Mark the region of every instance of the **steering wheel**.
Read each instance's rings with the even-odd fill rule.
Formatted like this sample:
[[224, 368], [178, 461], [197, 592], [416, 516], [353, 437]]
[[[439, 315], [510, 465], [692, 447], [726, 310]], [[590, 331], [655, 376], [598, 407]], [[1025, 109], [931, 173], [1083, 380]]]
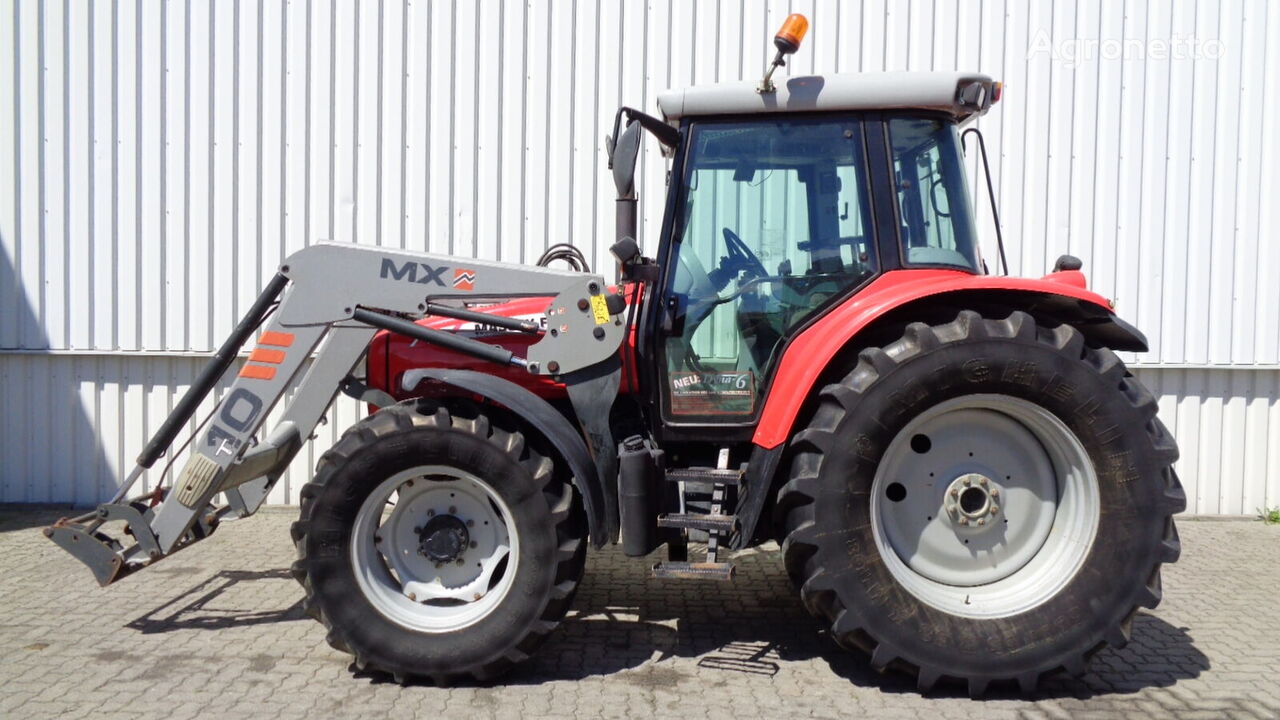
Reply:
[[722, 232], [728, 254], [726, 265], [735, 267], [746, 271], [758, 277], [768, 276], [768, 271], [758, 257], [738, 235], [727, 227], [723, 227]]
[[[685, 336], [691, 338], [703, 321], [709, 317], [716, 306], [736, 298], [740, 293], [732, 293], [727, 297], [722, 297], [718, 294], [739, 272], [745, 271], [757, 277], [767, 277], [768, 273], [762, 262], [737, 234], [725, 226], [722, 231], [726, 246], [726, 255], [721, 258], [719, 266], [708, 273], [702, 270], [694, 254], [679, 253], [677, 280], [678, 285], [682, 276], [688, 279], [685, 294], [689, 304], [685, 312]], [[682, 362], [685, 367], [700, 372], [706, 372], [691, 346], [683, 354]]]

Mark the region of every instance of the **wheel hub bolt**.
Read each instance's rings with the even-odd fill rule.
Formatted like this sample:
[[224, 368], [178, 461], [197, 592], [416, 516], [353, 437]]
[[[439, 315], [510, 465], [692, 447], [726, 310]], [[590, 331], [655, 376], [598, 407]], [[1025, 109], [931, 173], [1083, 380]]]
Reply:
[[470, 548], [474, 549], [478, 547], [478, 542], [473, 540], [470, 544]]
[[464, 565], [464, 559], [461, 557], [459, 557], [456, 562], [457, 565], [460, 566]]
[[456, 506], [450, 506], [448, 511], [450, 515], [455, 515], [457, 514], [457, 510]]
[[465, 524], [469, 527], [473, 527], [475, 523], [474, 524], [474, 520], [467, 520]]
[[979, 473], [966, 473], [953, 479], [947, 489], [944, 504], [947, 515], [957, 526], [968, 527], [983, 527], [994, 525], [994, 521], [989, 523], [988, 519], [1000, 511], [995, 499], [1000, 493], [995, 481]]
[[436, 513], [434, 509], [428, 509], [427, 512], [427, 516], [429, 517], [433, 517]]

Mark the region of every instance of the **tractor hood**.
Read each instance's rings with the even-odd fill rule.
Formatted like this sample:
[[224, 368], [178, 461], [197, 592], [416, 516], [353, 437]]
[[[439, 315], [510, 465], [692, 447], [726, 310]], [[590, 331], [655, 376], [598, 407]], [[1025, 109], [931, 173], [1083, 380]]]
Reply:
[[[444, 387], [423, 387], [406, 390], [400, 385], [405, 372], [424, 368], [477, 370], [506, 379], [544, 398], [556, 399], [565, 397], [564, 385], [546, 375], [535, 375], [517, 367], [502, 367], [438, 346], [425, 344], [406, 336], [381, 330], [371, 342], [366, 360], [367, 382], [370, 387], [385, 391], [397, 400], [427, 394], [448, 394], [454, 391]], [[439, 330], [455, 332], [470, 338], [505, 348], [522, 357], [527, 357], [530, 346], [538, 341], [539, 336], [517, 332], [479, 322], [434, 316], [415, 321], [421, 326]], [[468, 309], [500, 317], [534, 321], [545, 327], [547, 318], [546, 311], [552, 297], [523, 297], [486, 305], [468, 306]], [[630, 392], [634, 385], [632, 373], [625, 373], [622, 392]], [[639, 300], [639, 285], [630, 285], [627, 291], [633, 304]], [[631, 354], [633, 338], [624, 343], [623, 352]]]
[[[418, 388], [408, 392], [400, 385], [405, 372], [424, 368], [480, 370], [513, 382], [544, 397], [560, 397], [564, 388], [549, 377], [534, 375], [516, 367], [499, 367], [440, 346], [422, 343], [403, 335], [382, 331], [371, 342], [366, 361], [369, 386], [386, 392], [397, 400], [444, 390], [444, 388]], [[476, 322], [442, 317], [429, 317], [416, 321], [420, 325], [437, 330], [452, 331], [476, 340], [503, 347], [522, 357], [527, 357], [531, 345], [538, 341], [538, 337]], [[550, 297], [527, 297], [488, 305], [467, 307], [472, 310], [503, 317], [545, 323]]]

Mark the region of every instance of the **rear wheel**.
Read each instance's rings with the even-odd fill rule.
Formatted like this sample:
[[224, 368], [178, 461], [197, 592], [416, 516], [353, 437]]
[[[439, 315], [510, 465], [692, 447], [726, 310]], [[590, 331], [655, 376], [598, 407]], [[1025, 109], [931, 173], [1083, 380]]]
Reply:
[[896, 668], [915, 674], [923, 691], [945, 676], [966, 682], [971, 693], [980, 695], [992, 681], [1014, 680], [1029, 693], [1043, 674], [1060, 669], [1083, 673], [1087, 657], [1105, 644], [1124, 645], [1137, 607], [1154, 607], [1160, 600], [1160, 564], [1176, 560], [1180, 548], [1171, 516], [1185, 506], [1184, 495], [1171, 467], [1177, 448], [1155, 415], [1156, 402], [1108, 349], [1090, 348], [1070, 325], [1047, 329], [1020, 311], [1001, 321], [964, 311], [954, 322], [935, 327], [914, 323], [896, 343], [862, 352], [856, 368], [840, 382], [824, 389], [809, 427], [796, 436], [791, 478], [779, 494], [778, 507], [785, 525], [784, 558], [807, 608], [830, 626], [838, 643], [869, 652], [876, 669]]
[[584, 568], [586, 524], [572, 486], [547, 456], [531, 445], [523, 433], [469, 403], [447, 406], [425, 398], [386, 408], [353, 427], [321, 460], [314, 480], [302, 489], [301, 517], [292, 530], [299, 555], [293, 573], [306, 588], [306, 611], [327, 626], [331, 646], [354, 655], [358, 668], [390, 673], [399, 681], [422, 676], [443, 684], [460, 677], [488, 680], [528, 657], [567, 612]]

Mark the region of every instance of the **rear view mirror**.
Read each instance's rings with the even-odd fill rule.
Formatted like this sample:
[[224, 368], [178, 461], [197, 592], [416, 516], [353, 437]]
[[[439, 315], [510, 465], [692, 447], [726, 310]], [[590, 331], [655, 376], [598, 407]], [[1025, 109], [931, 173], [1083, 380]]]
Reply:
[[641, 138], [641, 125], [637, 122], [629, 122], [618, 137], [614, 138], [609, 145], [610, 151], [610, 166], [612, 170], [618, 198], [629, 198], [634, 196], [634, 174]]

